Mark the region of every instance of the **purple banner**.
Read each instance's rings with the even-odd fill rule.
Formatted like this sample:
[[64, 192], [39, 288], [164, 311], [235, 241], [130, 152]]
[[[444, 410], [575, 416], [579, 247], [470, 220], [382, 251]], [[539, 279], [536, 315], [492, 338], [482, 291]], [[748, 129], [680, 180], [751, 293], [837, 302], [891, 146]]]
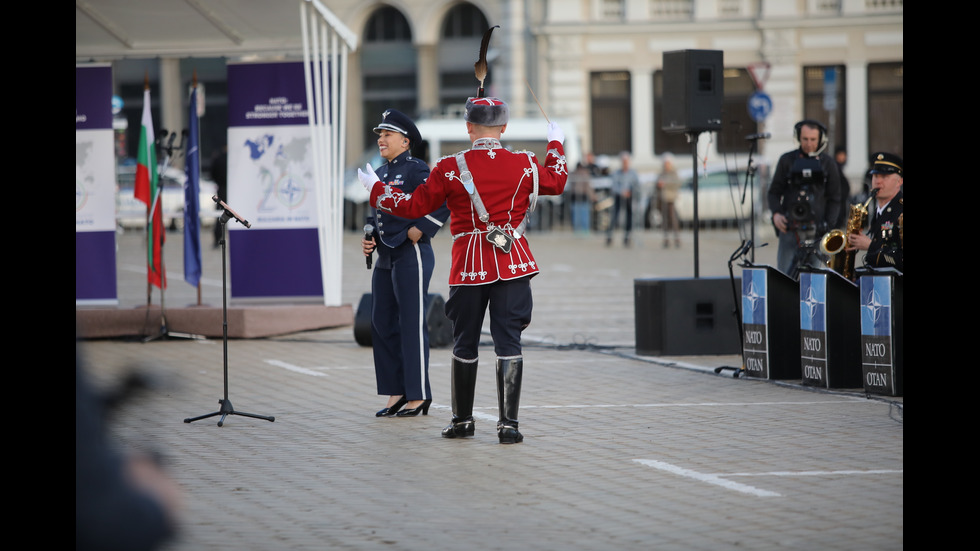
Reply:
[[311, 177], [314, 169], [308, 116], [305, 78], [302, 62], [229, 64], [228, 69], [229, 123], [228, 134], [228, 205], [252, 225], [248, 228], [232, 220], [228, 226], [231, 296], [237, 300], [282, 299], [320, 301], [324, 295], [322, 278], [314, 184]]
[[308, 125], [307, 103], [303, 65], [300, 61], [288, 63], [262, 63], [230, 65], [228, 69], [229, 111], [229, 127], [255, 126]]
[[112, 75], [111, 66], [102, 66], [82, 67], [76, 66], [76, 130], [103, 129], [112, 129]]
[[112, 108], [112, 71], [109, 65], [76, 65], [76, 305], [85, 304], [96, 305], [117, 304], [116, 244], [115, 239], [115, 161], [113, 147]]

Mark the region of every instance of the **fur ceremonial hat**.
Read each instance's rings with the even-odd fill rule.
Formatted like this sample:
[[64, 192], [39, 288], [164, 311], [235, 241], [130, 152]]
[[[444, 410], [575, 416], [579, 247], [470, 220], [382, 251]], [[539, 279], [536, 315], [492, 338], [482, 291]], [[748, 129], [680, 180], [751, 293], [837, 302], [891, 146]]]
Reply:
[[873, 164], [870, 174], [886, 174], [895, 173], [903, 177], [903, 161], [901, 157], [890, 153], [880, 152], [872, 155], [871, 158]]
[[502, 126], [508, 123], [509, 119], [509, 109], [507, 105], [503, 100], [493, 97], [487, 97], [477, 98], [471, 97], [467, 99], [464, 117], [464, 121], [483, 126]]
[[419, 131], [414, 123], [408, 116], [401, 112], [393, 109], [388, 109], [382, 115], [382, 122], [372, 130], [376, 133], [380, 134], [382, 130], [391, 130], [402, 134], [408, 137], [410, 144], [413, 148], [419, 146], [421, 142], [421, 136]]

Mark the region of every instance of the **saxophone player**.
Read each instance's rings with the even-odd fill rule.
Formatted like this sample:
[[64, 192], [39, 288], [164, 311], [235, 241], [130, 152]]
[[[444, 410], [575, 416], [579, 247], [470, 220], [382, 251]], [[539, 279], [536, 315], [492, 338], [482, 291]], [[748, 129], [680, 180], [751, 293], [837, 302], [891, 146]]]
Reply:
[[866, 251], [864, 259], [865, 266], [876, 268], [890, 267], [904, 273], [903, 256], [902, 218], [903, 208], [903, 161], [901, 157], [887, 152], [880, 152], [872, 155], [872, 167], [869, 172], [872, 176], [872, 189], [876, 194], [874, 211], [870, 212], [870, 224], [866, 234], [856, 233], [848, 236], [848, 250], [859, 250]]

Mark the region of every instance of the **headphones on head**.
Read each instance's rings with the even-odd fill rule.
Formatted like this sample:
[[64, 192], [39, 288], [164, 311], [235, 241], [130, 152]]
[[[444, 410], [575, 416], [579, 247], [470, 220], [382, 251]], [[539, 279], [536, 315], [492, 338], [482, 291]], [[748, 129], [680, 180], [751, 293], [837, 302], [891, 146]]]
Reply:
[[810, 119], [806, 119], [797, 123], [794, 127], [794, 135], [797, 142], [799, 143], [801, 138], [801, 131], [804, 126], [815, 127], [819, 130], [819, 145], [817, 151], [814, 153], [818, 154], [824, 151], [828, 144], [827, 130], [825, 126], [818, 121]]

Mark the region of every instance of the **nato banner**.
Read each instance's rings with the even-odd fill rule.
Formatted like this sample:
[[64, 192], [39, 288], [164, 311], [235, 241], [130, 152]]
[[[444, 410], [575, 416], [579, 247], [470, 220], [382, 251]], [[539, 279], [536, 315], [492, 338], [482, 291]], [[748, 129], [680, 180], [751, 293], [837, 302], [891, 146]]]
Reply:
[[742, 304], [743, 359], [746, 376], [771, 379], [800, 379], [800, 307], [798, 283], [770, 266], [743, 268], [741, 306]]
[[742, 275], [742, 290], [741, 299], [742, 305], [743, 343], [743, 360], [747, 375], [751, 377], [769, 378], [768, 329], [767, 331], [768, 320], [767, 271], [763, 268], [744, 268]]
[[105, 64], [76, 65], [76, 305], [118, 305], [116, 268], [115, 217], [115, 162], [113, 148], [112, 107], [112, 66]]
[[902, 318], [903, 304], [902, 277], [891, 275], [863, 275], [859, 279], [861, 314], [861, 333], [862, 367], [864, 388], [868, 393], [896, 396], [903, 396], [903, 323]]
[[247, 301], [269, 299], [322, 301], [323, 291], [314, 180], [314, 171], [303, 62], [277, 62], [228, 64], [229, 127], [228, 132], [228, 198], [221, 198], [250, 224], [250, 229], [232, 219], [226, 223], [232, 298]]

